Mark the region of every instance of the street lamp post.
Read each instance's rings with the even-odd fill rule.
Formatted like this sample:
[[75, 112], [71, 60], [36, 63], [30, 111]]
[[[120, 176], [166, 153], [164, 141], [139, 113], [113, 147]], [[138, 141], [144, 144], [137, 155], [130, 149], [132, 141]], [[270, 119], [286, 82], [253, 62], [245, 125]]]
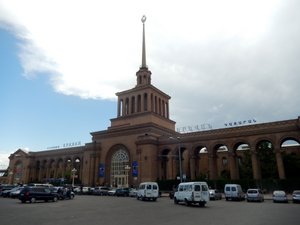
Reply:
[[129, 183], [128, 185], [129, 181], [128, 183], [129, 177], [129, 170], [132, 168], [128, 165], [126, 165], [124, 169], [125, 169], [126, 175], [126, 187], [129, 187]]
[[177, 138], [171, 137], [169, 137], [169, 138], [177, 141], [179, 146], [178, 147], [178, 153], [179, 165], [180, 181], [181, 183], [183, 180], [183, 176], [182, 167], [182, 163], [181, 150], [181, 146], [180, 137], [175, 137]]
[[182, 168], [182, 161], [181, 157], [182, 159], [181, 154], [181, 145], [179, 142], [179, 147], [178, 151], [179, 157], [179, 163], [180, 177], [180, 181], [181, 183], [183, 179]]
[[74, 181], [77, 170], [74, 168], [71, 170], [72, 174], [72, 187], [74, 187]]

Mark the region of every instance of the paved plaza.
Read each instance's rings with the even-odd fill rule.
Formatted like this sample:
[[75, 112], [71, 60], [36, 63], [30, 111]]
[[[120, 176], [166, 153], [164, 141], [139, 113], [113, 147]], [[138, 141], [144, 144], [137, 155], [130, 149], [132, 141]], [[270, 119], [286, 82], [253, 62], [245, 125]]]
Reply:
[[184, 205], [175, 205], [172, 200], [166, 197], [159, 198], [156, 202], [139, 201], [134, 198], [126, 197], [94, 196], [76, 196], [74, 200], [67, 200], [45, 203], [43, 202], [31, 204], [32, 203], [21, 204], [19, 200], [4, 198], [0, 198], [0, 220], [3, 225], [26, 225], [30, 224], [47, 225], [64, 225], [68, 224], [77, 225], [151, 225], [155, 224], [160, 225], [193, 225], [197, 224], [214, 225], [257, 225], [261, 224], [266, 225], [280, 225], [285, 224], [294, 225], [299, 224], [299, 220], [300, 204], [295, 204], [291, 203], [285, 204], [274, 203], [270, 200], [260, 203], [234, 202], [228, 202], [224, 200], [214, 201], [210, 201], [206, 207], [192, 206], [188, 207]]

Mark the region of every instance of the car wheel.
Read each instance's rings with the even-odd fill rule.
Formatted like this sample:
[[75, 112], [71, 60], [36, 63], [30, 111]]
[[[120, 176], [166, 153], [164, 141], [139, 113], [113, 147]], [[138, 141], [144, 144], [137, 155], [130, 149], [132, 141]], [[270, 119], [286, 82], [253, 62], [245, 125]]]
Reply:
[[31, 203], [35, 203], [36, 202], [36, 198], [32, 197], [30, 200]]
[[205, 203], [203, 202], [199, 202], [199, 206], [202, 207], [206, 206], [205, 205]]
[[70, 199], [74, 199], [75, 196], [72, 194], [70, 197]]
[[185, 204], [188, 206], [192, 205], [191, 204], [186, 198], [185, 200]]
[[57, 202], [58, 201], [58, 197], [55, 196], [53, 199], [53, 202]]
[[178, 204], [178, 199], [177, 201], [176, 197], [174, 197], [174, 204]]

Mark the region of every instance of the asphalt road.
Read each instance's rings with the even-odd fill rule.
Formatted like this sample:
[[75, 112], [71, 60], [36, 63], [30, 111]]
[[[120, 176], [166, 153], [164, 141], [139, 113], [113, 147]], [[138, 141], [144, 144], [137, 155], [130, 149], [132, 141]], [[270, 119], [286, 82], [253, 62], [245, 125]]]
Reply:
[[66, 200], [55, 202], [41, 203], [30, 203], [22, 204], [19, 200], [4, 198], [0, 198], [0, 225], [28, 225], [32, 224], [43, 225], [65, 225], [69, 224], [76, 225], [154, 225], [193, 225], [197, 224], [212, 225], [280, 225], [288, 224], [293, 225], [299, 224], [300, 218], [300, 204], [295, 204], [291, 203], [286, 204], [282, 203], [274, 203], [268, 199], [262, 203], [234, 202], [228, 202], [224, 200], [211, 201], [204, 207], [195, 206], [175, 205], [172, 200], [166, 197], [160, 198], [155, 202], [139, 201], [134, 198], [124, 197], [96, 196], [77, 196], [72, 200]]

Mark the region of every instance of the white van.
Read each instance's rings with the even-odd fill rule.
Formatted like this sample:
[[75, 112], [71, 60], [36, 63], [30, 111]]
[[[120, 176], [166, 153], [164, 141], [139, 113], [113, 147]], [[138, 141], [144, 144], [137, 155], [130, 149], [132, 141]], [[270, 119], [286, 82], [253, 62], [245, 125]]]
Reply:
[[159, 187], [157, 183], [155, 182], [145, 182], [140, 184], [137, 193], [137, 199], [146, 200], [151, 200], [156, 201], [159, 196]]
[[242, 190], [241, 186], [238, 184], [226, 184], [224, 188], [224, 192], [226, 200], [238, 200], [240, 201], [245, 199], [245, 195], [243, 191]]
[[174, 203], [177, 204], [180, 202], [185, 202], [187, 206], [188, 205], [193, 204], [198, 204], [201, 206], [205, 206], [206, 203], [209, 202], [209, 191], [208, 186], [206, 182], [184, 182], [179, 184], [176, 191], [174, 195]]

